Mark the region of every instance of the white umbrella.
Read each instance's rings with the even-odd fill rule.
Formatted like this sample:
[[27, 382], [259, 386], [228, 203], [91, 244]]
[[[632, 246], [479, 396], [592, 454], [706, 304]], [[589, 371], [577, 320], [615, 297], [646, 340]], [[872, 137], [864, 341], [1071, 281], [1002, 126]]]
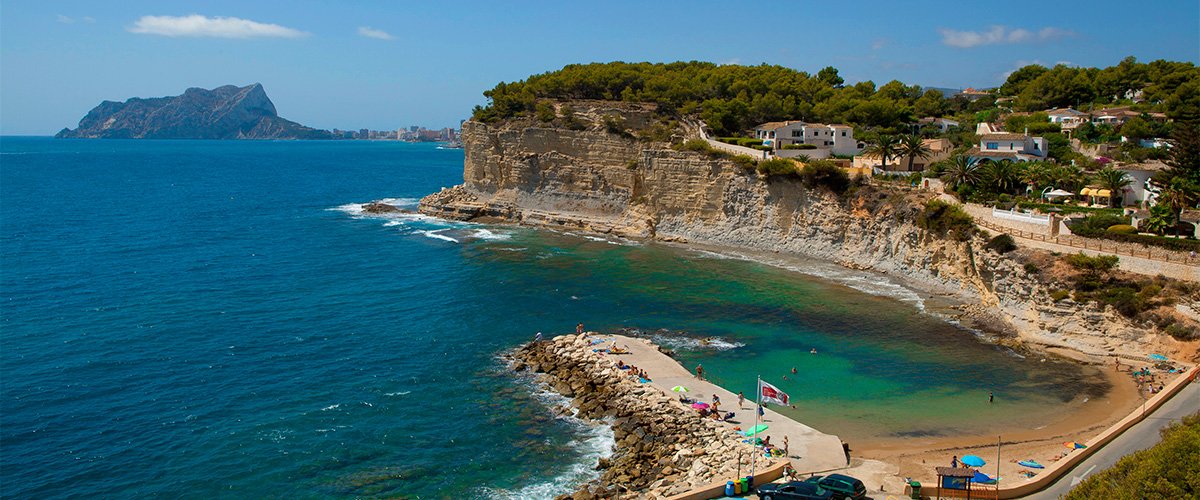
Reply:
[[672, 388], [672, 391], [677, 392], [685, 393], [690, 391], [685, 387], [681, 386], [676, 386]]
[[1045, 194], [1046, 197], [1055, 197], [1074, 196], [1075, 194], [1071, 192], [1059, 189], [1056, 189]]

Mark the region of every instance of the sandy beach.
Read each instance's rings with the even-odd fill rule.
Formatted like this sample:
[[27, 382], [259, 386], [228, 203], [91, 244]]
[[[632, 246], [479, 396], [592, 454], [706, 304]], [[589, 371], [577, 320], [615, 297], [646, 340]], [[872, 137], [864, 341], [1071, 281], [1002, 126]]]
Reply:
[[[767, 409], [762, 421], [770, 427], [762, 434], [778, 446], [788, 436], [791, 465], [801, 474], [837, 471], [860, 478], [871, 491], [902, 492], [908, 477], [930, 484], [934, 482], [933, 466], [950, 466], [951, 457], [975, 454], [989, 462], [979, 469], [987, 474], [997, 475], [997, 441], [1000, 453], [998, 474], [1009, 487], [1031, 479], [1025, 473], [1038, 471], [1018, 465], [1018, 460], [1034, 460], [1048, 467], [1071, 451], [1063, 443], [1069, 441], [1084, 442], [1131, 413], [1145, 401], [1125, 362], [1119, 372], [1110, 366], [1099, 370], [1112, 387], [1103, 397], [1081, 398], [1063, 404], [1059, 419], [1039, 423], [1019, 422], [986, 435], [957, 435], [930, 437], [881, 438], [859, 439], [854, 441], [849, 466], [841, 448], [841, 439], [835, 433], [838, 429], [826, 429], [822, 432]], [[745, 428], [754, 425], [754, 395], [746, 395], [747, 401], [739, 407], [736, 394], [696, 377], [692, 367], [684, 367], [646, 340], [618, 335], [592, 334], [592, 338], [604, 340], [598, 347], [617, 345], [628, 349], [628, 353], [616, 355], [598, 354], [645, 370], [652, 379], [651, 385], [666, 394], [677, 396], [670, 388], [681, 385], [688, 388], [688, 397], [710, 403], [714, 393], [720, 397], [722, 411], [734, 411], [737, 418], [727, 425]]]

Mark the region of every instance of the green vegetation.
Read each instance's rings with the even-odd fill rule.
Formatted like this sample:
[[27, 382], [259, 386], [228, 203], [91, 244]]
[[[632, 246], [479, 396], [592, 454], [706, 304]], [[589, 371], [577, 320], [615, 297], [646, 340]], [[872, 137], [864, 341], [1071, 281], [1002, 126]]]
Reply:
[[[1068, 278], [1074, 290], [1073, 299], [1081, 303], [1093, 302], [1111, 306], [1119, 313], [1127, 317], [1152, 323], [1179, 340], [1192, 340], [1200, 335], [1194, 326], [1178, 320], [1171, 307], [1181, 296], [1194, 295], [1196, 286], [1189, 283], [1157, 277], [1152, 279], [1142, 278], [1128, 278], [1114, 275], [1113, 271], [1119, 262], [1119, 258], [1111, 255], [1090, 256], [1078, 253], [1062, 258], [1076, 272]], [[1056, 294], [1062, 296], [1057, 292], [1052, 292], [1051, 298], [1057, 301]]]
[[[1086, 218], [1070, 220], [1067, 224], [1073, 234], [1084, 237], [1109, 239], [1115, 241], [1135, 243], [1147, 246], [1155, 246], [1177, 251], [1200, 251], [1200, 241], [1188, 239], [1162, 237], [1153, 235], [1137, 234], [1136, 228], [1130, 225], [1130, 219], [1110, 212], [1093, 213]], [[1160, 205], [1150, 212], [1170, 215], [1169, 209], [1164, 205]], [[1151, 222], [1155, 222], [1152, 214]]]
[[948, 203], [939, 199], [929, 200], [916, 220], [917, 226], [941, 237], [950, 237], [959, 241], [967, 241], [976, 230], [972, 217], [963, 210], [960, 205]]
[[1109, 271], [1114, 268], [1118, 264], [1119, 260], [1118, 256], [1111, 255], [1089, 256], [1081, 252], [1066, 257], [1066, 262], [1073, 267], [1091, 276], [1096, 276]]
[[841, 195], [847, 192], [851, 185], [851, 179], [845, 171], [832, 162], [825, 160], [815, 160], [807, 163], [800, 172], [803, 183], [808, 189], [824, 188], [836, 194]]
[[1162, 441], [1153, 447], [1122, 458], [1111, 468], [1100, 472], [1086, 479], [1070, 491], [1066, 500], [1077, 500], [1103, 498], [1110, 499], [1143, 499], [1147, 498], [1176, 499], [1200, 498], [1200, 412], [1183, 418], [1181, 422], [1172, 424], [1161, 431]]
[[808, 150], [817, 149], [817, 146], [812, 144], [788, 144], [781, 147], [781, 149], [786, 150]]
[[792, 160], [780, 158], [776, 158], [759, 162], [757, 166], [757, 171], [769, 177], [778, 176], [799, 176], [799, 171], [796, 165]]
[[990, 240], [984, 247], [999, 254], [1003, 254], [1017, 249], [1017, 246], [1013, 238], [1007, 234], [1000, 234]]
[[1071, 67], [1060, 65], [1049, 68], [1038, 65], [1027, 65], [1013, 72], [999, 89], [999, 95], [1014, 97], [1014, 108], [1021, 111], [1037, 111], [1059, 107], [1078, 106], [1082, 103], [1110, 104], [1126, 99], [1126, 93], [1141, 90], [1147, 102], [1162, 102], [1170, 118], [1178, 120], [1200, 119], [1200, 72], [1193, 63], [1158, 60], [1148, 63], [1138, 63], [1134, 57], [1127, 57], [1115, 66], [1103, 69]]

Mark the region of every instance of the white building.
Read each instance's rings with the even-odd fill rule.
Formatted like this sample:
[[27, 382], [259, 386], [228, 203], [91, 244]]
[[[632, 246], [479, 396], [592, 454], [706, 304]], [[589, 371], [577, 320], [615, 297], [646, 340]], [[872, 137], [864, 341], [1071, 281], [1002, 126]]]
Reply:
[[1007, 160], [1020, 162], [1041, 160], [1047, 157], [1047, 147], [1046, 140], [1042, 137], [1032, 137], [1024, 134], [989, 131], [986, 133], [979, 133], [980, 141], [979, 145], [968, 150], [967, 155], [976, 159]]
[[930, 124], [938, 128], [940, 131], [945, 132], [951, 128], [960, 126], [960, 122], [945, 118], [940, 118], [927, 117], [925, 118], [921, 118], [918, 122], [923, 125], [926, 124]]
[[806, 144], [816, 147], [813, 149], [829, 151], [822, 156], [826, 156], [830, 153], [837, 155], [855, 155], [865, 146], [856, 141], [853, 135], [853, 128], [847, 125], [835, 124], [806, 123], [801, 121], [786, 121], [784, 122], [771, 122], [760, 125], [755, 128], [755, 138], [762, 139], [764, 144], [779, 150], [788, 145], [797, 144]]
[[1086, 113], [1070, 108], [1058, 108], [1047, 111], [1050, 122], [1058, 124], [1064, 129], [1072, 129], [1089, 120], [1090, 116]]

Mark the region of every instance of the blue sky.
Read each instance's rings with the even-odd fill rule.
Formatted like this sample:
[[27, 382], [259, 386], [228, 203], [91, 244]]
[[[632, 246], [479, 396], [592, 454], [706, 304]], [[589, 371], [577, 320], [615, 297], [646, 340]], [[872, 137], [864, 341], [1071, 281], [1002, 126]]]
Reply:
[[1131, 54], [1142, 61], [1161, 59], [1200, 62], [1200, 3], [1192, 0], [1139, 3], [1107, 1], [900, 2], [591, 2], [223, 1], [4, 1], [0, 1], [0, 134], [49, 135], [64, 127], [74, 128], [83, 115], [102, 100], [177, 95], [187, 88], [262, 82], [282, 116], [316, 128], [387, 129], [414, 124], [438, 127], [455, 125], [485, 100], [480, 93], [496, 84], [581, 62], [706, 60], [720, 63], [777, 64], [814, 73], [828, 64], [837, 67], [848, 82], [901, 80], [905, 83], [958, 88], [995, 86], [1013, 69], [1027, 63], [1108, 66]]

